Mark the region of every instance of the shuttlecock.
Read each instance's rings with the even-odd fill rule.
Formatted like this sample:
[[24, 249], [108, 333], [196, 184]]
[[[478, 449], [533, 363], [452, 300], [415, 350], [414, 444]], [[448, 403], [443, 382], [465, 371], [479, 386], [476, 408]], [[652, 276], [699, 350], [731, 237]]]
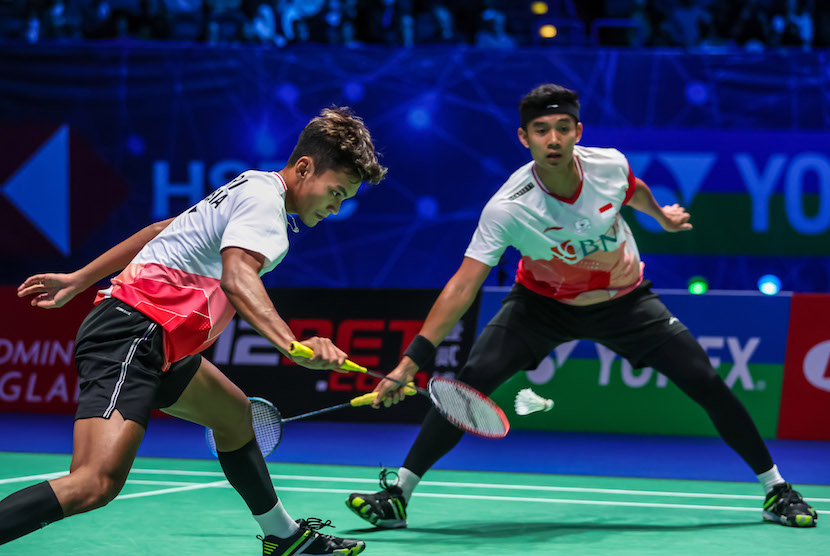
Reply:
[[519, 391], [516, 396], [514, 404], [515, 411], [519, 415], [526, 415], [541, 411], [548, 411], [553, 408], [554, 403], [552, 400], [544, 398], [535, 393], [531, 388], [526, 388]]

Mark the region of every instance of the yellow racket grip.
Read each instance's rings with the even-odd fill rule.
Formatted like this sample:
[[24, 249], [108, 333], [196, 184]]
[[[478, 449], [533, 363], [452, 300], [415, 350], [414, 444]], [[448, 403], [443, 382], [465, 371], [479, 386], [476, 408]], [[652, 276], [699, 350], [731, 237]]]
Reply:
[[[370, 392], [355, 398], [350, 401], [351, 406], [355, 407], [367, 405], [373, 403], [377, 396], [377, 392]], [[406, 388], [404, 393], [408, 396], [414, 395], [418, 392], [413, 388]], [[409, 385], [414, 387], [414, 383], [410, 382]]]
[[[289, 349], [289, 353], [292, 357], [297, 356], [305, 358], [309, 358], [313, 357], [314, 353], [312, 349], [294, 340], [290, 345]], [[339, 368], [343, 370], [364, 373], [368, 370], [364, 367], [347, 359]]]

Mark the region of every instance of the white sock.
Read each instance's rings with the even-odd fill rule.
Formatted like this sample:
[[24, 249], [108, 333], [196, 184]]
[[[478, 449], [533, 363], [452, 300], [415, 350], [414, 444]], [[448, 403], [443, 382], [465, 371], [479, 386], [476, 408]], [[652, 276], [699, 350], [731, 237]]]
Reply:
[[280, 500], [277, 503], [271, 510], [263, 514], [253, 516], [260, 526], [265, 537], [271, 535], [281, 538], [288, 538], [300, 528], [296, 523], [286, 512]]
[[403, 467], [401, 467], [398, 472], [398, 479], [396, 484], [402, 489], [404, 498], [408, 505], [408, 503], [414, 490], [422, 478], [411, 471]]
[[785, 482], [778, 470], [777, 465], [774, 465], [771, 469], [763, 473], [756, 475], [763, 486], [766, 494], [772, 491], [775, 486]]

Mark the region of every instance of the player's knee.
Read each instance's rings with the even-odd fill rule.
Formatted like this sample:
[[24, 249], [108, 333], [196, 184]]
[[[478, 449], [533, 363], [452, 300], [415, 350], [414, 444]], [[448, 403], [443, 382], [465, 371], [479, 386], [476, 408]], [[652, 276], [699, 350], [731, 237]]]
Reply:
[[225, 413], [217, 422], [215, 426], [212, 427], [216, 441], [224, 445], [225, 443], [236, 444], [238, 439], [252, 435], [252, 409], [250, 401], [247, 397], [243, 397], [239, 398], [235, 397]]
[[729, 389], [721, 377], [715, 373], [710, 376], [701, 376], [686, 384], [686, 389], [690, 396], [698, 403], [705, 408], [709, 408], [719, 405], [724, 398], [724, 396], [729, 394]]
[[73, 505], [71, 513], [81, 513], [100, 508], [106, 505], [110, 502], [115, 499], [122, 489], [124, 481], [107, 475], [97, 474], [86, 479], [81, 494]]

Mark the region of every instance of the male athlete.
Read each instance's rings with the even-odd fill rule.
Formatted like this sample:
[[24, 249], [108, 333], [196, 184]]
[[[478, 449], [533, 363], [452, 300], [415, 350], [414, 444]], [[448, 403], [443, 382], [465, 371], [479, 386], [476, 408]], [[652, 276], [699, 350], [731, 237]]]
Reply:
[[[816, 525], [817, 514], [790, 485], [783, 480], [748, 413], [712, 367], [704, 351], [684, 325], [674, 317], [651, 290], [651, 283], [643, 278], [643, 267], [633, 235], [618, 211], [626, 204], [655, 218], [669, 233], [692, 229], [687, 211], [677, 205], [659, 207], [644, 181], [635, 178], [625, 157], [618, 150], [577, 146], [582, 134], [577, 93], [550, 83], [533, 89], [519, 104], [520, 122], [518, 138], [530, 151], [532, 161], [518, 169], [486, 204], [461, 266], [443, 290], [398, 366], [388, 376], [405, 382], [434, 357], [435, 350], [471, 304], [492, 267], [496, 265], [507, 246], [513, 246], [522, 254], [514, 287], [474, 345], [459, 378], [487, 395], [519, 370], [534, 369], [558, 344], [581, 338], [597, 341], [629, 360], [634, 368], [650, 366], [664, 374], [705, 409], [721, 436], [754, 470], [767, 493], [763, 509], [764, 519], [799, 528]], [[375, 494], [351, 494], [347, 506], [360, 517], [382, 528], [406, 527], [406, 505], [422, 476], [458, 443], [463, 433], [445, 420], [434, 409], [429, 412], [393, 486], [387, 483], [385, 469], [381, 479], [383, 490]], [[374, 390], [380, 394], [374, 405], [398, 403], [403, 397], [399, 385], [383, 380]]]
[[[214, 341], [236, 312], [288, 358], [289, 345], [296, 339], [271, 302], [260, 277], [281, 262], [288, 249], [287, 214], [294, 213], [310, 228], [340, 209], [342, 201], [355, 195], [362, 181], [378, 184], [386, 172], [377, 159], [371, 137], [362, 120], [345, 108], [325, 109], [304, 128], [285, 168], [278, 172], [246, 171], [178, 217], [149, 226], [72, 274], [40, 274], [29, 277], [17, 290], [20, 297], [33, 295], [32, 305], [45, 308], [61, 307], [79, 292], [121, 269], [111, 287], [98, 293], [96, 305], [79, 329], [74, 355], [81, 389], [74, 430], [73, 455], [69, 475], [25, 488], [0, 501], [0, 545], [60, 519], [101, 507], [114, 499], [124, 485], [154, 408], [213, 429], [221, 467], [232, 486], [241, 494], [263, 531], [263, 554], [355, 556], [365, 548], [363, 541], [321, 535], [317, 530], [324, 524], [318, 519], [292, 521], [276, 494], [253, 432], [250, 403], [244, 393], [199, 353]], [[336, 369], [347, 356], [328, 339], [315, 337], [302, 342], [315, 350], [313, 359], [297, 358], [296, 363], [312, 369]]]

